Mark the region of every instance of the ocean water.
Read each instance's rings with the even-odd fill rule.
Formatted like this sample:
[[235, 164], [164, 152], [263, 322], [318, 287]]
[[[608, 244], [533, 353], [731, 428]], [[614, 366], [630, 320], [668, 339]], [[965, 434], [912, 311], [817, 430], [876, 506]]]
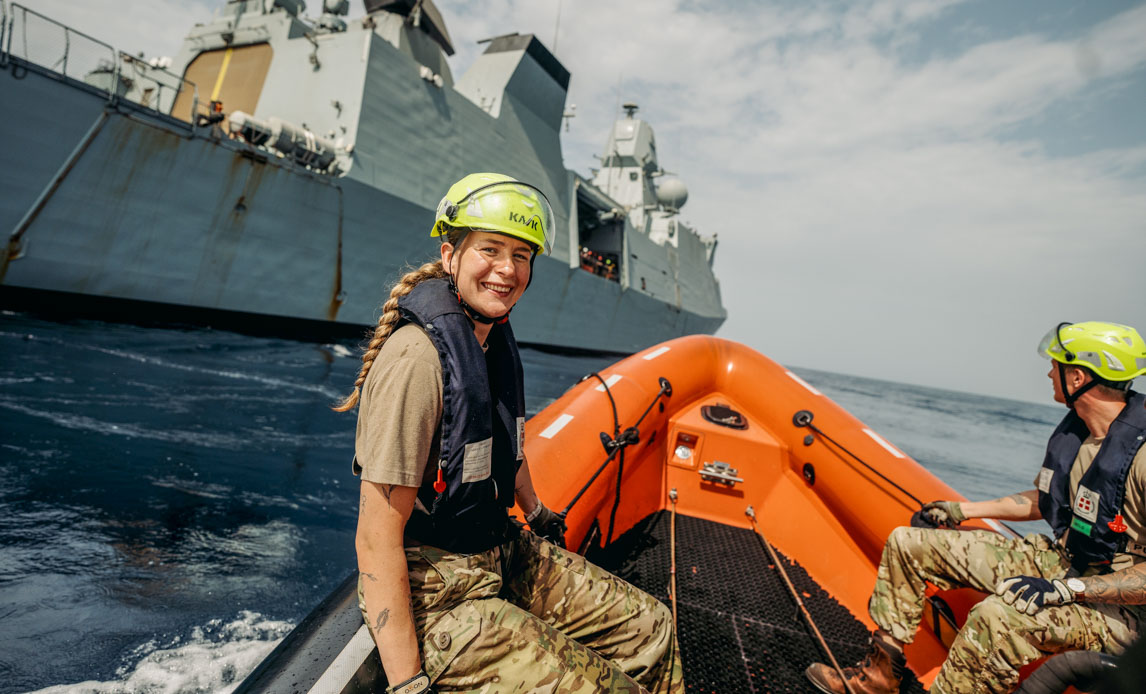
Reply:
[[[352, 382], [359, 364], [354, 344], [320, 344], [250, 336], [196, 327], [143, 327], [93, 321], [52, 321], [17, 313], [0, 314], [0, 692], [167, 694], [231, 691], [265, 654], [353, 568], [357, 483], [350, 470], [355, 417], [328, 409]], [[1029, 488], [1047, 439], [1063, 412], [1058, 408], [796, 368], [796, 372], [970, 498], [990, 498]], [[612, 359], [562, 356], [524, 349], [528, 410], [536, 413], [586, 373], [606, 366]]]

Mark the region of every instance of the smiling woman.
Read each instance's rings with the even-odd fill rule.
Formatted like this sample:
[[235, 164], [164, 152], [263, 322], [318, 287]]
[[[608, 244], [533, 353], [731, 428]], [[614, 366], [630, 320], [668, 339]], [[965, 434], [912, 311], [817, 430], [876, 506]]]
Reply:
[[[681, 666], [671, 617], [662, 603], [564, 549], [565, 519], [544, 506], [534, 489], [523, 447], [525, 414], [522, 364], [508, 318], [531, 281], [534, 258], [549, 249], [554, 218], [545, 195], [536, 187], [499, 174], [470, 174], [450, 188], [438, 207], [432, 236], [443, 237], [439, 259], [407, 274], [393, 287], [350, 396], [335, 409], [344, 412], [360, 404], [353, 471], [362, 478], [356, 544], [359, 568], [358, 601], [364, 620], [363, 641], [375, 641], [391, 692], [489, 688], [497, 682], [560, 685], [562, 691], [682, 691]], [[510, 521], [507, 510], [516, 503], [524, 512], [529, 532]]]

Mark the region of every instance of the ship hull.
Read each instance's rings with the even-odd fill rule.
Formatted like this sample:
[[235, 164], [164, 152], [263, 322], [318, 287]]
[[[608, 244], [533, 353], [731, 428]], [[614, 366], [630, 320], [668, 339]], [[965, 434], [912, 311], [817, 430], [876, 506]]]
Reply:
[[[423, 263], [436, 250], [427, 232], [434, 210], [348, 176], [339, 178], [313, 173], [213, 132], [129, 103], [110, 104], [105, 92], [12, 57], [0, 82], [0, 228], [10, 230], [10, 243], [0, 271], [0, 301], [66, 309], [69, 295], [109, 317], [134, 319], [140, 304], [153, 308], [149, 313], [174, 320], [231, 317], [256, 316], [262, 325], [299, 323], [348, 332], [375, 323], [386, 289], [407, 265]], [[572, 267], [563, 259], [541, 256], [536, 263], [534, 283], [513, 314], [514, 329], [523, 343], [624, 354], [685, 333], [713, 333], [723, 320], [723, 309], [708, 316]]]

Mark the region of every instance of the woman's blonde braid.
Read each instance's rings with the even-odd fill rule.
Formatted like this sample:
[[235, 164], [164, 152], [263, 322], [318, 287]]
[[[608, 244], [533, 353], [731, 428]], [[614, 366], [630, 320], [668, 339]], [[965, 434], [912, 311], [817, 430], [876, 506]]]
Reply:
[[381, 316], [362, 357], [363, 364], [356, 379], [353, 391], [339, 404], [333, 407], [335, 411], [344, 412], [354, 408], [359, 402], [361, 390], [369, 371], [381, 348], [399, 321], [398, 300], [407, 295], [421, 282], [431, 279], [445, 277], [446, 273], [440, 260], [427, 263], [416, 269], [407, 273], [392, 287], [388, 300], [383, 304]]

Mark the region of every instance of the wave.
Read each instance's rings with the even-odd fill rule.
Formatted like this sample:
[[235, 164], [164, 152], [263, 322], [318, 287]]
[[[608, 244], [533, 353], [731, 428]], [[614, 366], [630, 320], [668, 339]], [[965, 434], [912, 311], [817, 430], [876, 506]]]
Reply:
[[323, 346], [330, 350], [335, 356], [343, 358], [354, 357], [356, 353], [344, 345], [335, 343], [324, 344]]
[[51, 686], [29, 694], [229, 694], [280, 641], [294, 627], [291, 622], [268, 619], [255, 612], [241, 611], [235, 620], [227, 623], [217, 619], [193, 628], [187, 638], [177, 637], [164, 644], [154, 639], [137, 647], [127, 657], [129, 663], [116, 671], [116, 679], [108, 681], [91, 681]]
[[12, 378], [4, 377], [0, 377], [0, 386], [3, 386], [34, 382], [38, 379], [34, 377], [16, 377]]
[[[218, 369], [179, 362], [128, 350], [105, 347], [89, 344], [68, 342], [59, 338], [47, 337], [0, 331], [0, 338], [33, 339], [40, 342], [65, 346], [70, 350], [88, 350], [153, 366], [209, 375], [236, 380], [250, 381], [278, 388], [298, 390], [320, 394], [334, 400], [342, 398], [341, 392], [329, 386], [298, 382], [230, 369]], [[337, 344], [331, 349], [339, 356], [344, 356], [338, 348]], [[345, 357], [350, 355], [349, 349], [342, 348], [346, 353]]]
[[104, 347], [88, 346], [88, 349], [154, 366], [205, 374], [238, 380], [245, 380], [275, 387], [299, 390], [316, 393], [335, 399], [340, 398], [340, 393], [331, 387], [305, 383], [301, 383], [234, 370], [210, 368], [177, 362], [129, 351]]
[[214, 449], [247, 450], [253, 446], [282, 445], [343, 445], [347, 442], [349, 433], [340, 431], [323, 434], [299, 434], [280, 431], [265, 427], [261, 429], [241, 429], [238, 434], [222, 433], [218, 431], [185, 430], [143, 427], [137, 424], [109, 422], [82, 415], [58, 411], [37, 409], [5, 398], [0, 398], [0, 408], [47, 420], [63, 428], [180, 444], [187, 444]]
[[5, 399], [0, 399], [0, 407], [29, 416], [50, 420], [54, 424], [69, 429], [124, 436], [130, 438], [141, 438], [181, 444], [191, 444], [210, 447], [240, 450], [250, 445], [250, 437], [197, 431], [184, 431], [165, 429], [150, 429], [127, 423], [115, 424], [82, 415], [56, 411], [40, 410]]

